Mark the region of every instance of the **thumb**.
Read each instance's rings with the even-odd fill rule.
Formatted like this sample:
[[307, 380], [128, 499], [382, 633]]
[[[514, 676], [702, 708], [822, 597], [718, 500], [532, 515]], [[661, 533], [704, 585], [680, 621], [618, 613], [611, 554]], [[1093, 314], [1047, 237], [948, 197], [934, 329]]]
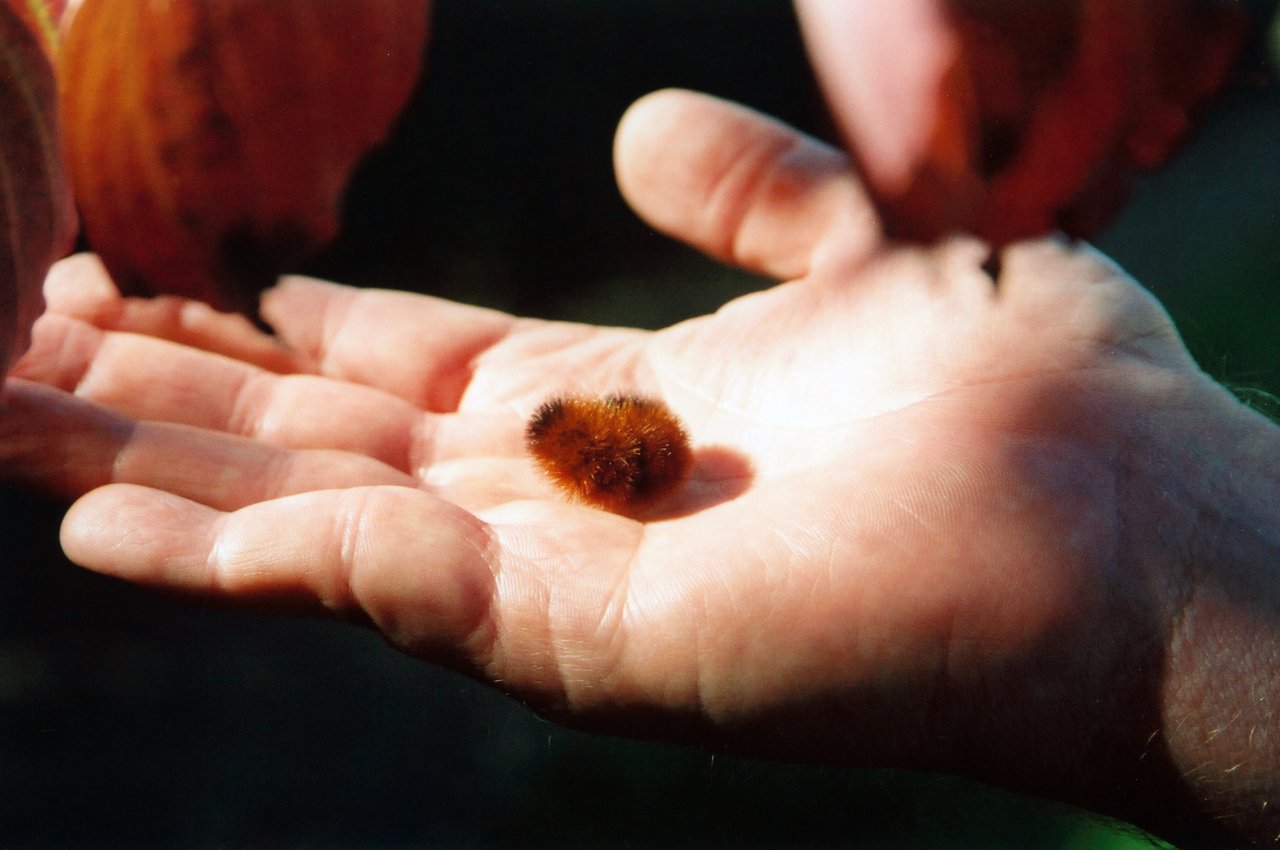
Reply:
[[843, 240], [856, 239], [868, 253], [879, 243], [880, 229], [869, 201], [842, 153], [750, 109], [705, 95], [679, 90], [663, 90], [643, 97], [627, 110], [616, 133], [614, 153], [619, 188], [634, 210], [656, 228], [720, 260], [782, 280], [806, 275], [816, 249], [837, 227]]

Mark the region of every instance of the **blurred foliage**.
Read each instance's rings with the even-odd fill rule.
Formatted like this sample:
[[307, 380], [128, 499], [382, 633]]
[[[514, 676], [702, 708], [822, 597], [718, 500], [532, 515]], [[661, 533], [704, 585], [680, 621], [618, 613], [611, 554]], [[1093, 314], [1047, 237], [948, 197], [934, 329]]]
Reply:
[[1270, 46], [1272, 57], [1272, 63], [1275, 68], [1280, 70], [1280, 14], [1276, 14], [1273, 18], [1270, 29]]
[[[1137, 848], [1160, 846], [1132, 830], [1059, 805], [1017, 797], [963, 780], [908, 773], [783, 766], [577, 734], [545, 723], [494, 691], [389, 651], [375, 635], [323, 622], [277, 620], [165, 600], [69, 566], [56, 549], [59, 506], [0, 488], [0, 508], [11, 540], [0, 575], [0, 847], [55, 846], [631, 846]], [[681, 85], [739, 100], [823, 137], [831, 137], [786, 0], [440, 0], [427, 77], [395, 138], [366, 164], [352, 194], [346, 232], [310, 272], [355, 283], [413, 289], [528, 314], [655, 327], [695, 315], [768, 282], [710, 262], [652, 232], [630, 214], [612, 186], [611, 141], [614, 123], [631, 100], [660, 86]], [[1277, 86], [1262, 77], [1245, 82], [1216, 108], [1205, 131], [1166, 172], [1150, 177], [1099, 245], [1161, 297], [1206, 369], [1225, 379], [1275, 393], [1280, 373], [1280, 175], [1274, 140], [1280, 137]]]

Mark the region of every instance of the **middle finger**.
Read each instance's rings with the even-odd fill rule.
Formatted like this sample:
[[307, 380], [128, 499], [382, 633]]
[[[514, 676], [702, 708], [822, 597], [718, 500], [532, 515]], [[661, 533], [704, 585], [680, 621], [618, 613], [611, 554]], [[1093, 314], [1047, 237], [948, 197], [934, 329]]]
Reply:
[[37, 322], [33, 349], [16, 367], [14, 375], [58, 387], [138, 420], [175, 423], [250, 437], [286, 449], [334, 449], [366, 455], [416, 477], [435, 460], [484, 455], [508, 457], [521, 452], [520, 432], [514, 414], [504, 411], [441, 415], [426, 413], [404, 399], [380, 389], [307, 374], [282, 375], [225, 356], [150, 337], [100, 329], [79, 320], [50, 315]]

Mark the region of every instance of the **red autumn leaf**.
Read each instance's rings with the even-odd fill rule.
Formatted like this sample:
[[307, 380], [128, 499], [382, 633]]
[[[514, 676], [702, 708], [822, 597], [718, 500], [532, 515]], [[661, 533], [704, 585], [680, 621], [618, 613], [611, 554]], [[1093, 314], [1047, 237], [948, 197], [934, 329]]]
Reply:
[[426, 37], [429, 0], [166, 0], [162, 2], [84, 0], [71, 21], [62, 51], [62, 99], [67, 157], [87, 237], [117, 282], [126, 292], [180, 294], [223, 306], [246, 308], [257, 291], [337, 234], [340, 201], [350, 173], [364, 154], [386, 136], [416, 84]]
[[12, 10], [38, 38], [47, 55], [53, 60], [56, 56], [59, 42], [59, 28], [62, 17], [67, 8], [68, 0], [0, 0], [7, 3]]
[[898, 0], [851, 3], [846, 0], [799, 0], [801, 18], [813, 57], [837, 120], [893, 237], [927, 241], [956, 230], [972, 232], [998, 244], [1059, 229], [1081, 237], [1097, 231], [1117, 209], [1135, 173], [1162, 163], [1187, 132], [1195, 113], [1225, 81], [1246, 36], [1247, 23], [1239, 4], [1189, 0], [1070, 0], [1033, 4], [1022, 0]]
[[43, 40], [29, 25], [10, 0], [0, 3], [0, 125], [0, 372], [29, 345], [31, 325], [44, 307], [41, 292], [44, 277], [51, 264], [70, 249], [76, 221], [70, 193], [59, 157], [56, 86], [49, 54], [53, 43], [47, 32]]

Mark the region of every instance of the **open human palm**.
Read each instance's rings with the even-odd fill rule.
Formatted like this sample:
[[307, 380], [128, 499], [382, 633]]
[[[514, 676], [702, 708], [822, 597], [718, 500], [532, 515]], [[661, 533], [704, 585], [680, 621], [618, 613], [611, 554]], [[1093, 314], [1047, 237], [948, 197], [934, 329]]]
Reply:
[[[1179, 591], [1136, 558], [1123, 447], [1154, 429], [1158, 410], [1219, 392], [1197, 371], [1155, 299], [1087, 247], [1048, 240], [1012, 246], [995, 259], [981, 242], [958, 237], [928, 249], [884, 244], [852, 169], [840, 154], [744, 109], [690, 93], [665, 92], [642, 100], [622, 123], [617, 149], [619, 182], [638, 213], [716, 257], [789, 281], [658, 333], [533, 321], [428, 298], [289, 278], [264, 298], [263, 314], [285, 345], [194, 304], [122, 301], [91, 256], [68, 259], [49, 277], [49, 309], [7, 389], [6, 464], [44, 486], [78, 497], [62, 528], [68, 556], [89, 568], [180, 593], [335, 615], [377, 626], [396, 646], [488, 680], [557, 718], [586, 727], [720, 743], [770, 755], [959, 770], [1027, 783], [1072, 785], [1074, 772], [1108, 770], [1140, 754], [1121, 750], [1159, 725], [1154, 669], [1117, 688], [1114, 672], [1157, 666]], [[621, 392], [659, 396], [685, 421], [695, 455], [689, 481], [648, 515], [628, 519], [568, 500], [540, 475], [523, 448], [524, 422], [548, 396]]]

